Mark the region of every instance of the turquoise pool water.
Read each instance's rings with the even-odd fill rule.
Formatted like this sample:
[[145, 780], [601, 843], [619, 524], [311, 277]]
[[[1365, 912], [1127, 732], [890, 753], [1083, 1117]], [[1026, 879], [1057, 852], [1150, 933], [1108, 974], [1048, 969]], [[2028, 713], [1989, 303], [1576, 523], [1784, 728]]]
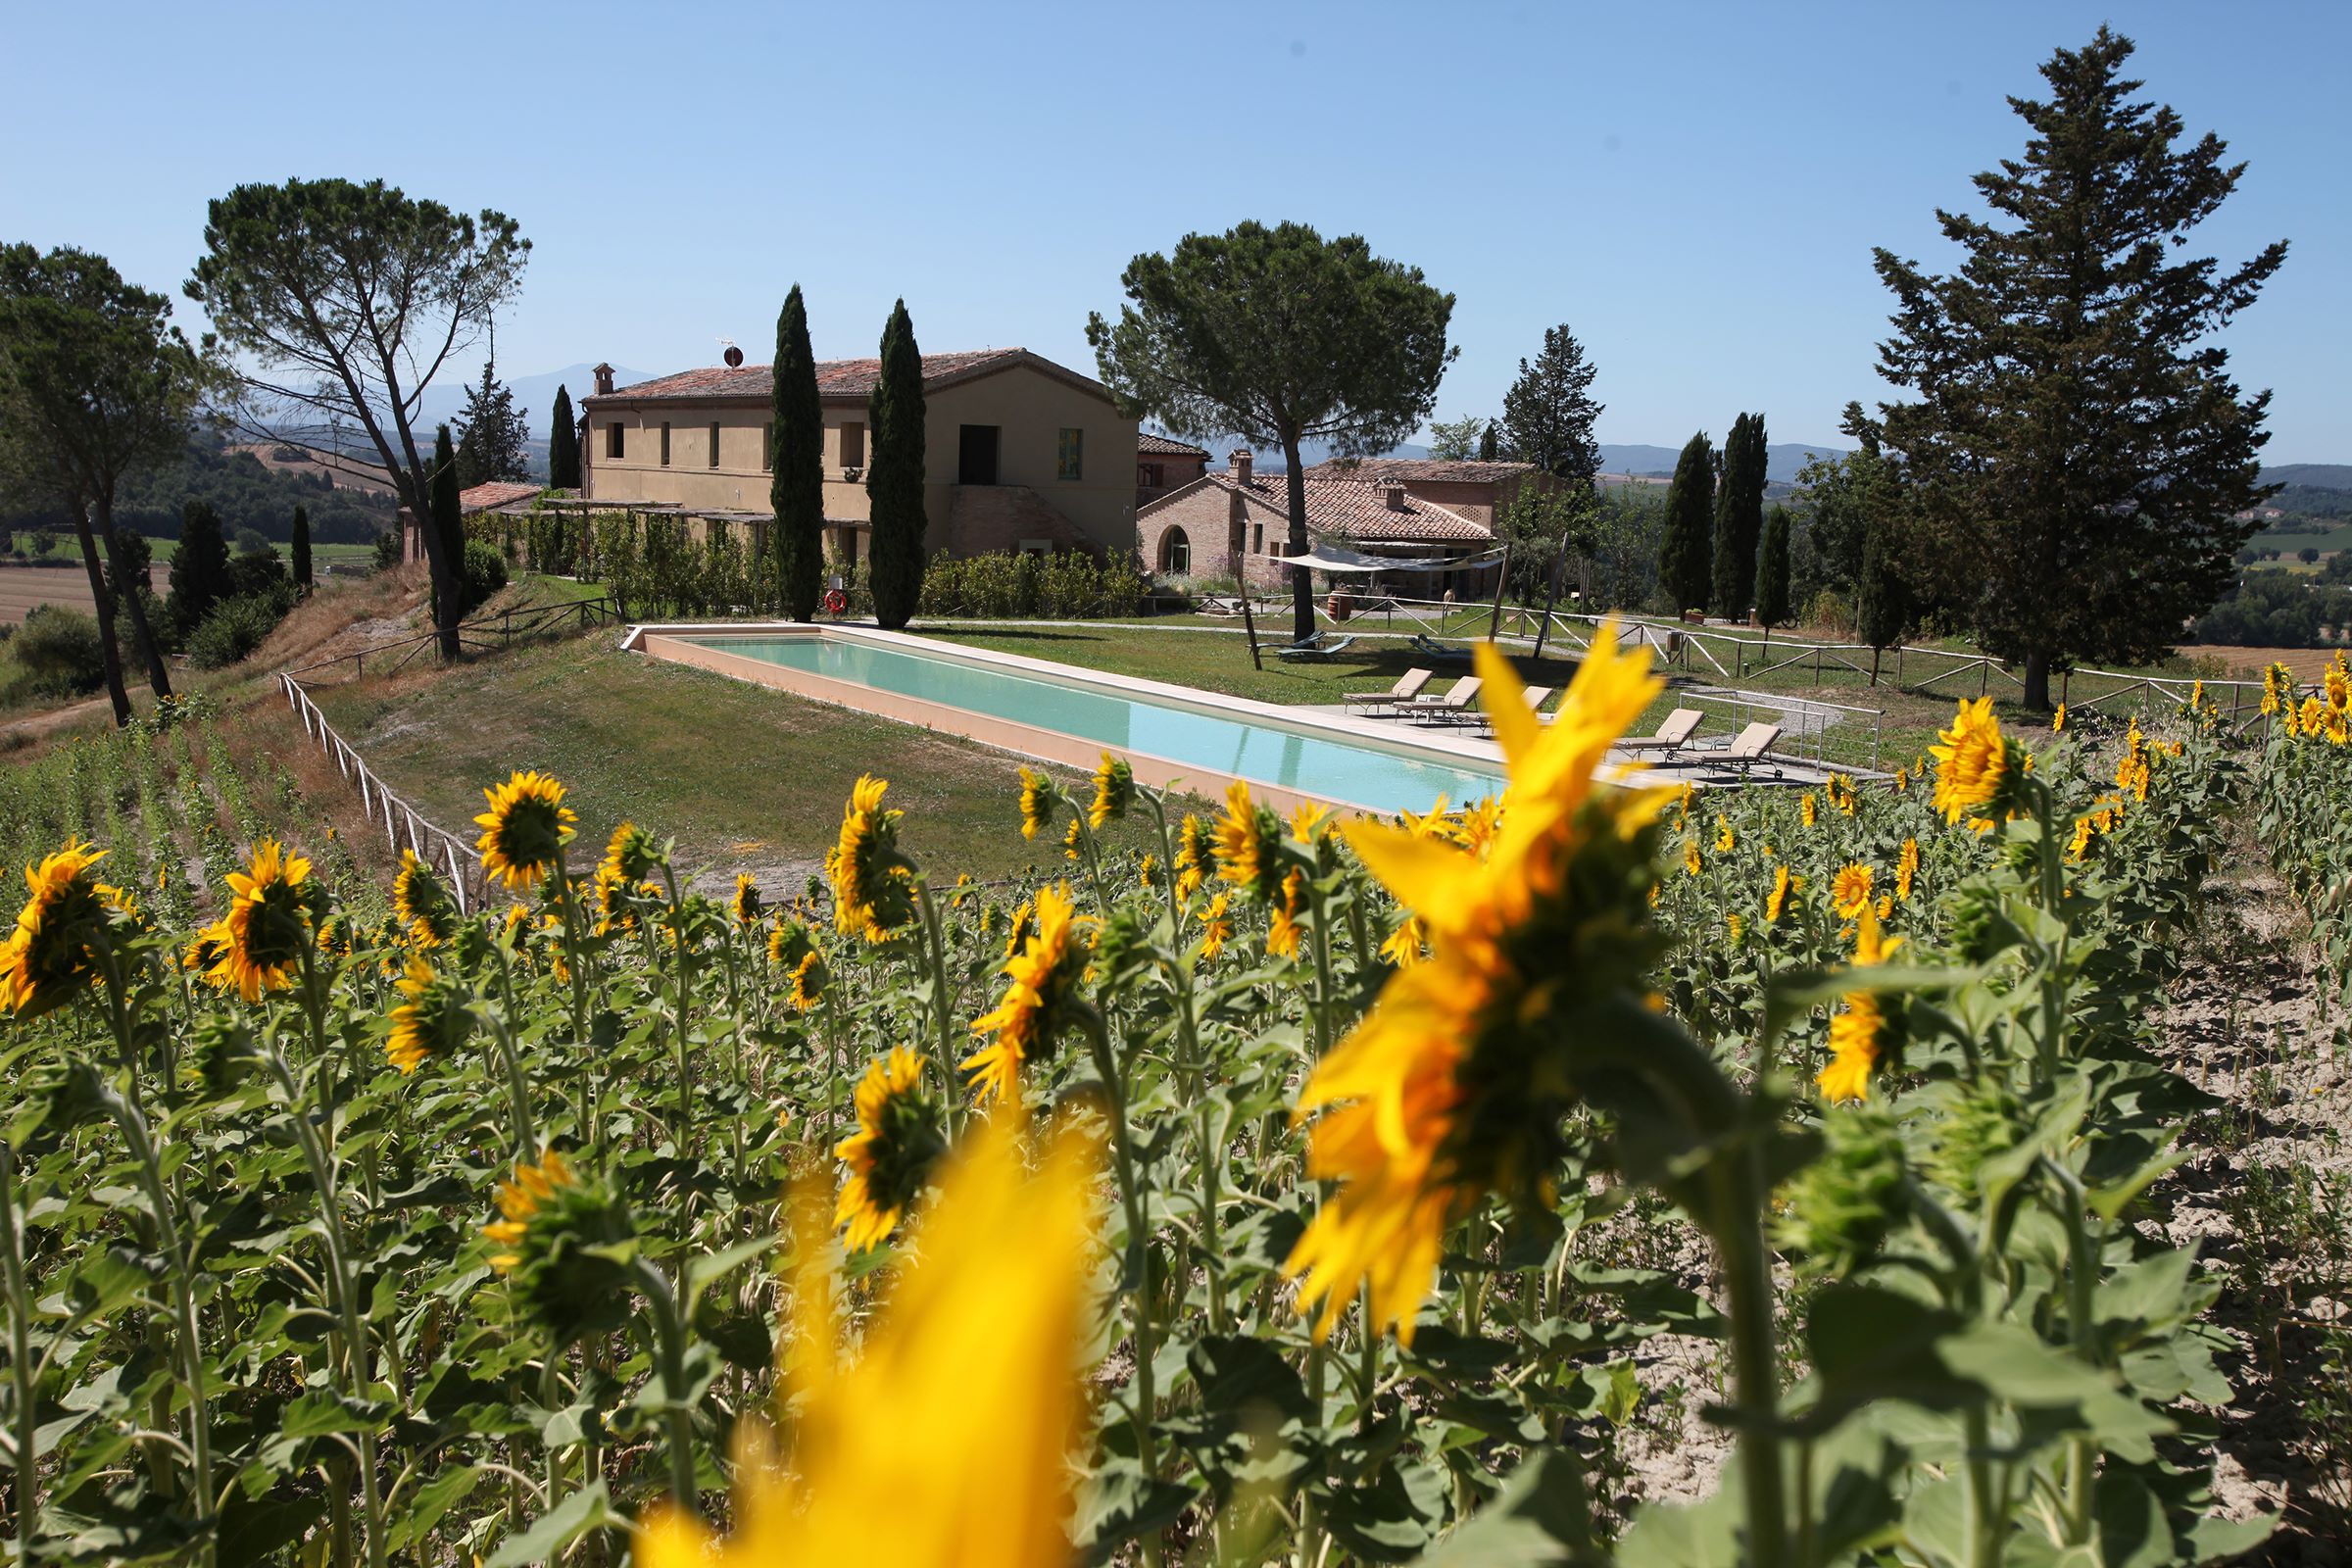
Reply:
[[1141, 752], [1178, 763], [1340, 800], [1373, 811], [1427, 810], [1441, 794], [1458, 805], [1500, 791], [1500, 769], [1422, 760], [1382, 750], [1102, 690], [1088, 689], [974, 664], [828, 637], [690, 636], [679, 640], [798, 670], [1051, 730], [1118, 751]]

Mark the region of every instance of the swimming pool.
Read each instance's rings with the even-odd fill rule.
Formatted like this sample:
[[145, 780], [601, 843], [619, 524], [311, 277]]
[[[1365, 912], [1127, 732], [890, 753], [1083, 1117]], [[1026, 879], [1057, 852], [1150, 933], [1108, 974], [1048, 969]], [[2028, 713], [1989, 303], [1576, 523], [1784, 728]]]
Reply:
[[[792, 631], [750, 635], [675, 626], [644, 645], [675, 644], [808, 676], [829, 687], [853, 687], [1059, 737], [1171, 765], [1197, 788], [1212, 794], [1230, 776], [1283, 792], [1383, 812], [1428, 809], [1441, 795], [1458, 804], [1500, 791], [1501, 768], [1444, 739], [1379, 735], [1367, 721], [1286, 714], [1268, 705], [1226, 699], [1007, 656], [950, 648], [895, 634]], [[962, 730], [980, 739], [997, 739], [983, 725]], [[1074, 763], [1074, 754], [1050, 759]]]

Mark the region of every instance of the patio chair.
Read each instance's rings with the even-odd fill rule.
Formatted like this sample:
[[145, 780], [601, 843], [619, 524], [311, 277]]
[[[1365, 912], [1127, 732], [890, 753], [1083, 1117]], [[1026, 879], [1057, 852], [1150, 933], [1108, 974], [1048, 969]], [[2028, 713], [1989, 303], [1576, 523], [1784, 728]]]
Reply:
[[[1523, 696], [1525, 704], [1529, 711], [1537, 716], [1539, 723], [1548, 722], [1547, 717], [1541, 712], [1543, 709], [1550, 700], [1556, 688], [1545, 686], [1524, 688]], [[1492, 716], [1481, 713], [1475, 721], [1492, 728]]]
[[1472, 706], [1483, 685], [1482, 677], [1468, 676], [1457, 679], [1445, 695], [1436, 697], [1426, 695], [1396, 705], [1396, 712], [1422, 722], [1445, 721], [1477, 711]]
[[1615, 743], [1616, 749], [1635, 752], [1678, 750], [1690, 740], [1703, 720], [1703, 713], [1698, 710], [1679, 709], [1672, 710], [1654, 734], [1648, 736], [1625, 737]]
[[1760, 722], [1752, 722], [1745, 726], [1722, 755], [1722, 760], [1737, 767], [1743, 780], [1748, 776], [1757, 762], [1767, 760], [1783, 732], [1781, 726]]
[[1470, 662], [1473, 656], [1467, 648], [1456, 648], [1439, 642], [1425, 634], [1415, 633], [1407, 642], [1412, 652], [1435, 662], [1459, 663]]
[[1386, 692], [1346, 694], [1345, 702], [1348, 709], [1377, 713], [1380, 710], [1416, 699], [1435, 674], [1430, 668], [1416, 666], [1410, 669]]
[[1306, 638], [1280, 647], [1275, 650], [1277, 658], [1288, 661], [1318, 660], [1334, 658], [1349, 649], [1358, 638], [1352, 634], [1332, 639], [1328, 633], [1318, 632]]

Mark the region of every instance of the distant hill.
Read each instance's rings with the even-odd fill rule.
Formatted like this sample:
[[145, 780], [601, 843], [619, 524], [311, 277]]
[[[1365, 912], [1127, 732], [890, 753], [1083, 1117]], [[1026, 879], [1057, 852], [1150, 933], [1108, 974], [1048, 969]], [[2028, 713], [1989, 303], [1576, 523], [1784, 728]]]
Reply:
[[[594, 391], [594, 365], [584, 363], [542, 373], [501, 377], [511, 389], [532, 434], [543, 443], [547, 437], [556, 394], [560, 386], [567, 388], [574, 406]], [[421, 400], [419, 422], [428, 434], [433, 425], [445, 420], [455, 422], [465, 407], [466, 388], [478, 378], [478, 368], [473, 377], [454, 379], [440, 378], [426, 388]], [[655, 378], [647, 373], [616, 367], [613, 377], [616, 388]]]
[[2265, 467], [2259, 472], [2262, 482], [2328, 489], [2352, 491], [2352, 465], [2334, 464], [2295, 464]]
[[[393, 522], [395, 512], [390, 496], [329, 475], [313, 466], [270, 466], [252, 452], [228, 447], [200, 435], [180, 462], [164, 467], [136, 470], [125, 477], [115, 507], [116, 525], [155, 538], [177, 539], [185, 502], [200, 499], [212, 505], [229, 535], [248, 527], [276, 542], [290, 538], [293, 508], [305, 507], [317, 543], [369, 543]], [[71, 529], [73, 518], [53, 503], [39, 502], [0, 513], [0, 531]]]
[[[1603, 443], [1600, 447], [1603, 471], [1633, 477], [1670, 477], [1680, 456], [1680, 447]], [[1767, 480], [1786, 485], [1794, 482], [1799, 469], [1815, 458], [1838, 456], [1853, 450], [1839, 445], [1824, 443], [1780, 443], [1767, 445]]]

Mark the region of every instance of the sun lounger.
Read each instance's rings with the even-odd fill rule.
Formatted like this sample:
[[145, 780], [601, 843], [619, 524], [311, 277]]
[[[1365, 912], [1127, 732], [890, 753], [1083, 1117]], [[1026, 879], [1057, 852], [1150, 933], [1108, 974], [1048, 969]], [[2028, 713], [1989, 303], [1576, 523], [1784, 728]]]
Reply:
[[1615, 743], [1617, 749], [1627, 751], [1678, 750], [1690, 740], [1703, 720], [1703, 713], [1698, 710], [1679, 709], [1672, 710], [1653, 735], [1624, 738]]
[[1469, 676], [1457, 679], [1445, 695], [1437, 697], [1423, 696], [1396, 705], [1396, 712], [1423, 722], [1446, 720], [1477, 711], [1472, 706], [1483, 684], [1481, 677]]
[[[1528, 710], [1539, 718], [1539, 722], [1547, 721], [1541, 710], [1550, 700], [1556, 688], [1545, 686], [1524, 688], [1523, 697]], [[1475, 721], [1492, 728], [1492, 717], [1482, 712]]]
[[1409, 648], [1417, 655], [1434, 662], [1458, 663], [1470, 662], [1473, 656], [1467, 648], [1456, 648], [1437, 641], [1424, 634], [1416, 634], [1407, 640]]
[[1389, 691], [1373, 693], [1351, 693], [1345, 697], [1346, 706], [1352, 710], [1374, 712], [1398, 704], [1414, 701], [1433, 677], [1434, 672], [1426, 667], [1414, 667], [1401, 676]]
[[1722, 755], [1722, 760], [1737, 767], [1744, 779], [1757, 762], [1768, 758], [1772, 748], [1783, 735], [1781, 726], [1759, 722], [1747, 724]]
[[1278, 658], [1289, 661], [1329, 659], [1344, 653], [1358, 639], [1354, 634], [1332, 639], [1328, 633], [1317, 632], [1308, 638], [1279, 647], [1275, 651]]

